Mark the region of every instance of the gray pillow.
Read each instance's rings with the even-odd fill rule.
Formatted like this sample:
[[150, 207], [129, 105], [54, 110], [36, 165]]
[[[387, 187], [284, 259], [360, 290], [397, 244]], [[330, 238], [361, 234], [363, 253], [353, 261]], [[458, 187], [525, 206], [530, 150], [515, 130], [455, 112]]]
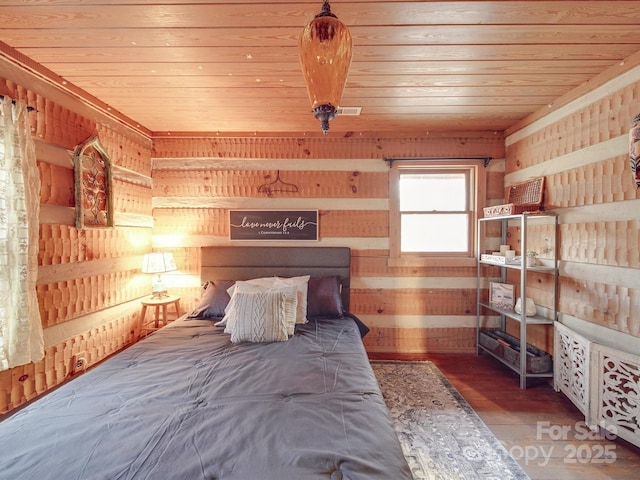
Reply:
[[219, 320], [225, 316], [225, 309], [230, 300], [230, 297], [226, 290], [236, 282], [231, 280], [215, 280], [213, 281], [207, 281], [202, 288], [200, 301], [196, 307], [191, 311], [187, 317], [189, 319], [204, 319]]
[[309, 279], [307, 297], [307, 318], [311, 319], [324, 318], [341, 318], [344, 314], [341, 293], [341, 283], [338, 276], [329, 276], [325, 277], [318, 277]]

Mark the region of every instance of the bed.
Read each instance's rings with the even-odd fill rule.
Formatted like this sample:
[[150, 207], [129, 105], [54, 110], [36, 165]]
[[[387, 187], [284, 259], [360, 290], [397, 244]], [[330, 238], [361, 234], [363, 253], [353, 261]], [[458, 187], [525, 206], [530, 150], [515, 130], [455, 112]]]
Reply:
[[[361, 340], [367, 328], [348, 312], [350, 284], [349, 275], [350, 249], [330, 247], [203, 247], [201, 278], [206, 288], [196, 309], [40, 399], [0, 423], [0, 479], [209, 479], [239, 480], [332, 479], [402, 480], [412, 478]], [[242, 328], [245, 299], [262, 302], [266, 298], [279, 313], [294, 305], [299, 315], [298, 302], [292, 302], [289, 280], [308, 275], [307, 322], [294, 324], [293, 333], [283, 340], [261, 342], [233, 339]], [[256, 288], [244, 281], [279, 276], [286, 286], [242, 293], [244, 288]], [[225, 301], [224, 309], [235, 311], [235, 316], [220, 311]], [[229, 282], [235, 289], [224, 298]], [[342, 315], [333, 314], [341, 303]], [[224, 333], [230, 323], [234, 333]], [[294, 294], [299, 300], [299, 284]], [[265, 335], [264, 327], [256, 334]]]

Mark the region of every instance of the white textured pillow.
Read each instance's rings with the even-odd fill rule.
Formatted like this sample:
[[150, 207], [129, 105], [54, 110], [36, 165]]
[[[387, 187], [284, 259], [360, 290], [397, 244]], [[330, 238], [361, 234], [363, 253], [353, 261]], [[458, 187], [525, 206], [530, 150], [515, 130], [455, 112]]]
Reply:
[[275, 277], [277, 282], [286, 285], [295, 286], [297, 293], [297, 297], [296, 324], [303, 324], [308, 322], [307, 315], [307, 305], [308, 283], [311, 275], [306, 275], [304, 276], [292, 277], [288, 278], [284, 277]]
[[273, 283], [271, 280], [272, 276], [268, 278], [260, 278], [243, 281], [237, 281], [227, 289], [227, 292], [230, 297], [230, 300], [224, 310], [224, 316], [222, 320], [214, 325], [218, 326], [225, 327], [224, 332], [230, 334], [232, 330], [232, 326], [229, 322], [233, 322], [234, 317], [233, 314], [233, 310], [235, 302], [234, 299], [234, 294], [236, 290], [236, 285], [241, 284], [245, 287], [244, 291], [252, 291], [248, 285], [248, 284], [255, 285], [268, 285], [268, 283]]
[[293, 286], [274, 282], [271, 278], [269, 282], [263, 282], [267, 285], [272, 283], [274, 287], [263, 286], [260, 281], [264, 279], [256, 279], [247, 281], [237, 281], [233, 286], [228, 289], [231, 298], [225, 310], [225, 315], [221, 323], [224, 322], [225, 332], [232, 334], [239, 315], [235, 307], [237, 302], [236, 293], [243, 293], [280, 292], [284, 294], [285, 303], [284, 308], [285, 319], [287, 327], [287, 334], [290, 336], [294, 334], [296, 320], [297, 304], [297, 289]]
[[[300, 324], [308, 323], [307, 314], [307, 307], [308, 285], [310, 275], [295, 277], [264, 277], [248, 280], [244, 282], [254, 285], [259, 285], [268, 288], [273, 288], [285, 286], [292, 286], [296, 288], [297, 292], [297, 306], [295, 323]], [[235, 284], [227, 290], [233, 300], [233, 294], [235, 290]], [[225, 313], [233, 307], [231, 301], [225, 310]]]
[[257, 292], [245, 293], [237, 289], [233, 296], [236, 298], [234, 308], [236, 315], [231, 336], [231, 343], [252, 342], [256, 343], [284, 341], [288, 340], [286, 314], [285, 316], [286, 293], [282, 291], [268, 290]]

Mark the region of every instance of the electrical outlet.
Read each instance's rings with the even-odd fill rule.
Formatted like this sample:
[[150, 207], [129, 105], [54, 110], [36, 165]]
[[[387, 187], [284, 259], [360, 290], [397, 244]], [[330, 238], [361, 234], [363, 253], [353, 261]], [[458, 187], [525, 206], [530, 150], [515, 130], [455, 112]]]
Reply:
[[73, 358], [72, 369], [72, 373], [78, 373], [86, 370], [87, 366], [87, 361], [86, 352], [80, 352]]

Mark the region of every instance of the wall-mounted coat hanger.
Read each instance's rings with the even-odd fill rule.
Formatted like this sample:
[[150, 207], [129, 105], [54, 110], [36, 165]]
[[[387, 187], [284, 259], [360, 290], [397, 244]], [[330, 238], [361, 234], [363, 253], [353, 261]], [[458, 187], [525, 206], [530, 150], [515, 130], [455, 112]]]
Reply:
[[276, 177], [273, 181], [259, 186], [258, 191], [260, 193], [266, 193], [267, 196], [271, 196], [275, 193], [298, 193], [298, 187], [294, 184], [283, 181], [280, 177], [280, 172], [278, 169]]

